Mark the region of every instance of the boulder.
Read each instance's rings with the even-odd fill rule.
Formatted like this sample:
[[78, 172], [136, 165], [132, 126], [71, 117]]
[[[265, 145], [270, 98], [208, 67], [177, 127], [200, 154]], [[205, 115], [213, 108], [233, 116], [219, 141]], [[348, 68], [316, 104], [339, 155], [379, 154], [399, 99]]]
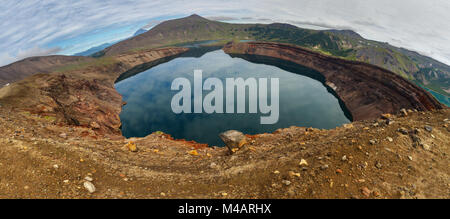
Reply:
[[230, 130], [219, 134], [219, 136], [226, 145], [229, 148], [230, 152], [234, 152], [241, 147], [247, 143], [247, 137], [241, 132], [234, 130]]

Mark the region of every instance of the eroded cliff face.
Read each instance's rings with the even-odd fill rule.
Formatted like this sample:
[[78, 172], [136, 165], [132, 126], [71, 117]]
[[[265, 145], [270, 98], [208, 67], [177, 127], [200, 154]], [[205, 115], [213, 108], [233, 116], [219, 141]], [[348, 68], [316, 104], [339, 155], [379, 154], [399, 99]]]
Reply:
[[112, 138], [122, 138], [120, 130], [121, 123], [119, 116], [123, 105], [121, 95], [115, 90], [114, 85], [115, 80], [124, 72], [138, 65], [171, 56], [181, 54], [189, 49], [183, 48], [160, 48], [134, 53], [122, 54], [112, 58], [108, 58], [107, 62], [103, 60], [95, 60], [85, 68], [60, 72], [55, 72], [48, 74], [37, 74], [15, 83], [0, 90], [0, 103], [11, 105], [19, 111], [23, 110], [50, 118], [54, 119], [58, 122], [64, 124], [92, 128], [98, 136], [106, 136]]
[[394, 73], [376, 66], [364, 63], [349, 61], [320, 54], [312, 51], [289, 44], [258, 42], [249, 42], [245, 43], [229, 43], [222, 49], [229, 54], [243, 54], [267, 56], [293, 62], [313, 69], [321, 73], [325, 78], [325, 84], [335, 91], [350, 112], [354, 120], [361, 120], [377, 118], [381, 113], [394, 113], [403, 108], [410, 109], [415, 109], [423, 111], [438, 109], [442, 109], [444, 106], [428, 93]]

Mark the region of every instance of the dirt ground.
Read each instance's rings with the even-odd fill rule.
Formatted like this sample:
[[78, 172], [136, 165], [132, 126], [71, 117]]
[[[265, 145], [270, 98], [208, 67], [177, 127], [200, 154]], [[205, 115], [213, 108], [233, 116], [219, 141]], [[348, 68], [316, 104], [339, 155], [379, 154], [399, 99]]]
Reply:
[[[378, 198], [450, 198], [450, 172], [449, 168], [450, 138], [450, 109], [431, 112], [409, 112], [407, 116], [390, 116], [390, 125], [384, 117], [374, 121], [355, 122], [332, 130], [321, 130], [309, 128], [293, 127], [278, 130], [274, 133], [249, 136], [252, 140], [231, 156], [226, 148], [210, 148], [184, 141], [172, 140], [170, 136], [160, 132], [154, 133], [144, 138], [128, 139], [122, 138], [108, 139], [97, 135], [91, 128], [63, 125], [48, 117], [17, 110], [1, 105], [0, 113], [0, 198], [215, 198]], [[88, 181], [96, 187], [91, 194], [84, 185]], [[137, 151], [133, 152], [132, 144], [126, 145], [131, 141], [135, 143]]]

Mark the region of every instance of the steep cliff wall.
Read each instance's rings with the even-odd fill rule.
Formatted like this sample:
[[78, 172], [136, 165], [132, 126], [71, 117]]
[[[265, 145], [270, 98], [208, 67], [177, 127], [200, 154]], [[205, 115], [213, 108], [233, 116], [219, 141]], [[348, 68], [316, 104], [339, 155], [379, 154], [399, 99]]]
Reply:
[[257, 42], [249, 42], [245, 43], [229, 43], [222, 49], [229, 54], [239, 54], [258, 55], [272, 57], [296, 63], [313, 69], [321, 73], [325, 78], [325, 84], [335, 91], [351, 113], [354, 120], [374, 119], [383, 113], [397, 113], [401, 108], [422, 110], [423, 111], [437, 109], [441, 109], [444, 107], [437, 100], [424, 90], [402, 78], [394, 73], [376, 66], [360, 62], [349, 61], [324, 55], [302, 48], [293, 45], [277, 43]]

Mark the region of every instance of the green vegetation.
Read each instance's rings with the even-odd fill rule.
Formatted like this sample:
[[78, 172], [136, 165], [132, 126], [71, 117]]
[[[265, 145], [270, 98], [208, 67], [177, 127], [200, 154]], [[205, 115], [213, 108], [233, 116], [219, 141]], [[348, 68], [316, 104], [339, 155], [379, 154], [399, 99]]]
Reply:
[[111, 65], [117, 62], [114, 58], [105, 56], [100, 58], [94, 59], [90, 61], [85, 61], [80, 63], [67, 65], [55, 69], [55, 72], [64, 72], [80, 70], [85, 69], [91, 67], [99, 67]]

